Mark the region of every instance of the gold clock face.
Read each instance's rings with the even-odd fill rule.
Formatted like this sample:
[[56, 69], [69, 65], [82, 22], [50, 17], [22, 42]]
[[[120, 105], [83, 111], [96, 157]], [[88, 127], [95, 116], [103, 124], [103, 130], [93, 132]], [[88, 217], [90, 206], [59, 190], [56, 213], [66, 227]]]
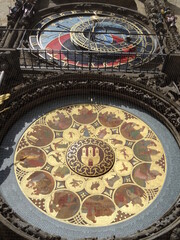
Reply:
[[151, 128], [144, 122], [133, 114], [119, 108], [111, 106], [97, 104], [82, 104], [80, 105], [72, 105], [60, 108], [46, 114], [35, 121], [23, 134], [17, 146], [14, 161], [14, 165], [17, 181], [22, 191], [28, 200], [37, 208], [45, 214], [59, 221], [79, 226], [105, 226], [119, 223], [135, 216], [144, 210], [155, 200], [163, 186], [166, 175], [166, 157], [161, 142]]
[[[114, 53], [118, 51], [127, 52], [134, 48], [134, 50], [139, 43], [140, 45], [143, 38], [141, 29], [133, 23], [127, 19], [123, 18], [104, 16], [100, 16], [94, 15], [83, 21], [77, 23], [72, 26], [70, 34], [71, 41], [75, 44], [80, 46], [85, 49], [89, 50], [93, 50], [101, 52], [107, 52]], [[130, 44], [125, 40], [127, 36], [131, 35], [133, 32], [134, 36], [132, 38]]]

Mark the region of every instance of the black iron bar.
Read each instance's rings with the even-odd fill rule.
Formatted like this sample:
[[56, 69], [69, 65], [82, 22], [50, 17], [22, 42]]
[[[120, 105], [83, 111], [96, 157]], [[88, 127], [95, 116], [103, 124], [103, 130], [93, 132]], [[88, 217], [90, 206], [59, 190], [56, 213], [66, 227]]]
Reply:
[[67, 49], [67, 68], [69, 71], [69, 53], [68, 55], [69, 51]]
[[[1, 38], [0, 47], [3, 47], [4, 44], [8, 35], [10, 30], [10, 26], [6, 29], [0, 28], [0, 32], [1, 31], [6, 31], [2, 39]], [[3, 30], [1, 30], [1, 29], [2, 29]]]
[[53, 69], [55, 69], [55, 65], [54, 56], [54, 50], [52, 48], [52, 61]]
[[47, 65], [48, 61], [47, 56], [47, 52], [48, 51], [44, 50], [45, 56], [45, 65], [47, 69], [48, 67]]
[[75, 65], [75, 71], [76, 69], [77, 62], [76, 59], [77, 59], [76, 56], [76, 51], [74, 51], [74, 63], [75, 61], [74, 67]]
[[26, 63], [25, 50], [23, 49], [21, 50], [22, 52], [24, 63], [24, 67], [26, 68], [27, 67]]
[[100, 60], [99, 62], [100, 56], [100, 50], [97, 56], [97, 68], [99, 71], [99, 64]]
[[135, 53], [135, 57], [133, 61], [133, 67], [131, 67], [131, 72], [132, 70], [134, 74], [135, 70], [136, 65], [135, 67], [135, 62], [137, 55], [137, 50]]
[[[107, 69], [107, 60], [105, 58], [105, 72]], [[107, 53], [106, 52], [106, 54], [107, 54]]]
[[62, 64], [61, 57], [62, 51], [60, 49], [59, 54], [59, 60], [60, 68], [62, 71]]
[[38, 66], [40, 70], [41, 68], [40, 60], [39, 53], [39, 49], [36, 51], [38, 51], [37, 55], [38, 53]]
[[[93, 61], [95, 65], [95, 69], [98, 69], [99, 71], [112, 72], [116, 71], [119, 72], [125, 71], [126, 72], [140, 72], [144, 71], [148, 73], [155, 73], [161, 70], [159, 70], [156, 65], [159, 67], [161, 63], [162, 65], [165, 54], [163, 55], [159, 53], [147, 53], [144, 51], [140, 53], [136, 52], [113, 52], [113, 53], [97, 51], [86, 51], [80, 50], [72, 51], [62, 50], [60, 51], [52, 50], [52, 52], [48, 52], [51, 50], [28, 49], [24, 48], [17, 48], [17, 51], [20, 51], [21, 55], [21, 68], [24, 69], [49, 69], [54, 70], [58, 69], [62, 70], [62, 54], [67, 56], [67, 60], [65, 60], [63, 68], [67, 70], [76, 70], [91, 71], [93, 66], [92, 67]], [[16, 49], [3, 48], [1, 52], [9, 51], [13, 51]], [[85, 56], [89, 56], [89, 60], [87, 65], [84, 56], [85, 53]], [[127, 62], [122, 64], [122, 58], [127, 57]], [[70, 65], [70, 56], [73, 57], [72, 60], [75, 64]], [[77, 58], [77, 53], [80, 58], [80, 67], [78, 67], [78, 62], [79, 58]], [[115, 68], [115, 60], [120, 61]], [[145, 64], [149, 65], [149, 69], [144, 65]], [[107, 66], [109, 62], [112, 66]], [[100, 64], [103, 64], [102, 68], [101, 68]], [[138, 63], [137, 62], [138, 58], [140, 59]], [[149, 61], [145, 61], [146, 58]]]
[[[27, 28], [29, 29], [23, 28], [25, 29], [21, 28], [15, 28], [17, 29], [10, 28], [8, 29], [7, 27], [7, 30], [14, 31], [22, 31], [26, 30], [28, 33], [28, 31], [30, 32], [34, 31], [32, 32], [42, 32], [42, 30], [40, 29], [33, 29]], [[131, 33], [132, 36], [157, 36], [156, 34], [144, 33]], [[47, 30], [43, 29], [43, 32], [49, 32], [68, 33], [70, 32], [70, 30]], [[84, 33], [81, 31], [73, 31], [71, 30], [71, 33]], [[101, 32], [98, 32], [98, 35], [103, 34], [107, 34], [107, 32], [105, 31]], [[122, 33], [117, 33], [117, 31], [115, 32], [109, 32], [109, 34], [120, 34]], [[1, 27], [0, 29], [1, 31]], [[3, 29], [4, 31], [4, 28]]]
[[81, 69], [83, 70], [83, 66], [84, 64], [83, 59], [84, 61], [83, 56], [84, 52], [82, 51], [81, 50], [82, 61], [82, 65]]

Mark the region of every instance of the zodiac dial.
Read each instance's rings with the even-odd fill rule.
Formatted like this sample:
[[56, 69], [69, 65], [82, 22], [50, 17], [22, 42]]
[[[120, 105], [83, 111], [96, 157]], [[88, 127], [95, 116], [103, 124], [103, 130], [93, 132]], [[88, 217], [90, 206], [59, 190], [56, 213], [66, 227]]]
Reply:
[[126, 111], [117, 107], [97, 104], [83, 104], [79, 105], [72, 105], [56, 109], [42, 116], [29, 126], [22, 136], [17, 146], [14, 161], [14, 167], [17, 181], [22, 191], [28, 200], [37, 208], [42, 212], [50, 217], [62, 222], [80, 226], [105, 226], [119, 223], [137, 215], [144, 210], [155, 200], [163, 186], [166, 174], [166, 157], [161, 143], [157, 136], [147, 124], [137, 117]]
[[46, 53], [39, 51], [42, 58], [47, 58], [51, 62], [59, 64], [62, 66], [68, 66], [71, 68], [87, 68], [91, 65], [92, 68], [123, 68], [127, 63], [131, 67], [135, 67], [150, 60], [149, 56], [153, 53], [157, 51], [157, 42], [155, 36], [152, 35], [146, 26], [133, 18], [108, 12], [90, 11], [91, 10], [85, 11], [75, 10], [77, 11], [70, 11], [61, 13], [57, 13], [44, 18], [35, 25], [34, 29], [29, 36], [30, 48], [39, 50], [43, 49], [47, 50]]

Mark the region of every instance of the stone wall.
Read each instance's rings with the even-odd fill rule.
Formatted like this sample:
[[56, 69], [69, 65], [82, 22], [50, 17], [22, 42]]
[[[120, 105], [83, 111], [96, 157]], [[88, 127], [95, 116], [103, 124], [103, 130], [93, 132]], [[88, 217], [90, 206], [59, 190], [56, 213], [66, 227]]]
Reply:
[[46, 8], [44, 7], [48, 7], [51, 6], [49, 7], [59, 4], [63, 4], [68, 3], [81, 2], [85, 3], [92, 2], [99, 3], [112, 4], [124, 7], [130, 8], [136, 10], [137, 10], [137, 6], [136, 5], [135, 0], [110, 0], [112, 1], [102, 0], [97, 1], [93, 0], [85, 0], [87, 1], [81, 0], [62, 0], [64, 1], [60, 0], [45, 0], [41, 1], [41, 2], [40, 6]]

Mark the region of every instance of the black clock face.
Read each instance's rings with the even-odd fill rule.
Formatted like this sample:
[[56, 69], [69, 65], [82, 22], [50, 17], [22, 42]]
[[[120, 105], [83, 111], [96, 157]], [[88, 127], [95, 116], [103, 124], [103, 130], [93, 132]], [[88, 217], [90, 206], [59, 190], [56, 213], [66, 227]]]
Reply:
[[91, 68], [103, 68], [116, 67], [114, 68], [122, 67], [128, 64], [132, 67], [135, 67], [150, 60], [149, 58], [157, 49], [157, 43], [156, 39], [145, 26], [141, 24], [134, 19], [114, 14], [108, 12], [80, 11], [70, 11], [51, 15], [43, 19], [34, 27], [34, 31], [29, 35], [30, 48], [39, 50], [43, 49], [47, 50], [47, 54], [43, 53], [39, 54], [43, 58], [47, 58], [65, 66], [67, 65], [74, 67], [87, 68], [91, 62]]

